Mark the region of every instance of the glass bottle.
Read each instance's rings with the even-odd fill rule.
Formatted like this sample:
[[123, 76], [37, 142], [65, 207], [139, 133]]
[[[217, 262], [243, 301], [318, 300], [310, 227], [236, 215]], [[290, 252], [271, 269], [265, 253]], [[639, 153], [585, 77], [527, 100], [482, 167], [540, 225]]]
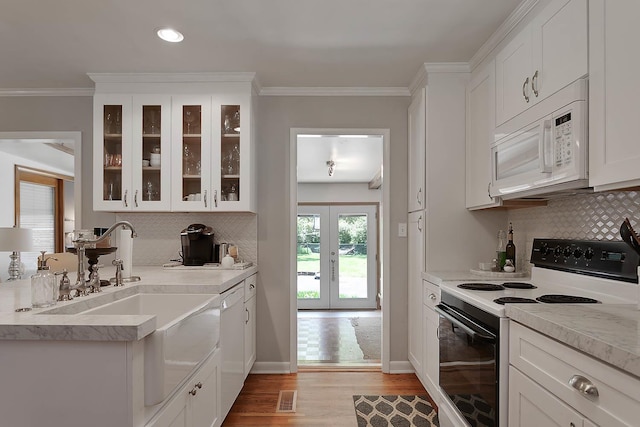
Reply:
[[55, 276], [50, 271], [46, 263], [50, 258], [45, 258], [45, 251], [41, 251], [41, 256], [38, 260], [38, 269], [36, 273], [31, 276], [31, 297], [32, 307], [38, 308], [47, 307], [55, 304], [57, 300], [55, 282]]
[[510, 260], [513, 265], [515, 271], [516, 259], [516, 248], [514, 243], [513, 242], [513, 230], [512, 223], [509, 223], [508, 236], [508, 240], [507, 244], [505, 248], [506, 256], [506, 260]]
[[496, 258], [498, 261], [498, 266], [500, 271], [502, 271], [504, 267], [506, 260], [506, 249], [505, 244], [506, 234], [504, 230], [499, 230], [497, 237], [498, 237], [498, 243], [496, 251]]

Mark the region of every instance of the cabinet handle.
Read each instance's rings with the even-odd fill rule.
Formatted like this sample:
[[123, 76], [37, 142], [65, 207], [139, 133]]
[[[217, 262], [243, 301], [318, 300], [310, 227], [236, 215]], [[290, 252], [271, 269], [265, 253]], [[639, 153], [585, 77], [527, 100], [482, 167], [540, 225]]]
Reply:
[[195, 396], [197, 393], [197, 391], [195, 387], [187, 393], [191, 394], [189, 395]]
[[203, 386], [201, 382], [198, 382], [195, 386], [196, 388], [201, 389], [202, 389]]
[[127, 202], [128, 194], [128, 190], [125, 190], [123, 201], [124, 201], [124, 206], [127, 207], [128, 207], [128, 200]]
[[528, 76], [523, 84], [522, 89], [523, 98], [524, 97], [527, 103], [529, 103], [529, 96], [526, 94], [525, 89], [528, 87], [529, 83], [529, 78]]
[[214, 190], [214, 207], [216, 207], [217, 209], [218, 205], [217, 194], [217, 190]]
[[433, 301], [437, 300], [436, 299], [436, 295], [434, 293], [430, 293], [429, 296], [429, 298]]
[[489, 182], [487, 186], [487, 193], [489, 198], [491, 199], [490, 188], [491, 182]]
[[590, 397], [594, 398], [600, 396], [597, 387], [588, 379], [583, 376], [579, 375], [573, 375], [569, 381], [569, 385], [584, 395]]
[[422, 224], [422, 216], [420, 215], [418, 219], [417, 226], [418, 230], [421, 232], [423, 231]]
[[575, 424], [572, 422], [570, 422], [570, 427], [575, 427]]
[[248, 323], [250, 319], [250, 313], [248, 309], [246, 308], [245, 307], [246, 317], [245, 324], [249, 324]]
[[422, 196], [422, 189], [421, 187], [418, 191], [417, 196], [417, 201], [418, 205], [422, 205], [421, 194]]
[[332, 259], [331, 262], [331, 281], [335, 281], [335, 260]]
[[254, 284], [250, 284], [250, 289], [255, 289], [255, 285]]
[[203, 197], [204, 202], [204, 206], [206, 209], [207, 205], [207, 190], [204, 190], [204, 199]]
[[540, 96], [539, 95], [539, 92], [537, 87], [538, 75], [539, 74], [538, 70], [536, 70], [532, 78], [531, 83], [531, 87], [536, 97]]
[[138, 202], [138, 190], [136, 190], [134, 196], [134, 203], [136, 208], [139, 207]]

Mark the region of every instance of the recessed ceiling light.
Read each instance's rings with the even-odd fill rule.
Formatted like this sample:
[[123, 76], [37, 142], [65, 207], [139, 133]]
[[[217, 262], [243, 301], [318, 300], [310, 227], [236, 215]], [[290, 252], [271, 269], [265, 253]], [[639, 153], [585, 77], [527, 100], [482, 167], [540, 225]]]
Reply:
[[184, 38], [183, 34], [176, 30], [168, 27], [164, 27], [156, 30], [158, 37], [165, 41], [170, 42], [181, 42]]

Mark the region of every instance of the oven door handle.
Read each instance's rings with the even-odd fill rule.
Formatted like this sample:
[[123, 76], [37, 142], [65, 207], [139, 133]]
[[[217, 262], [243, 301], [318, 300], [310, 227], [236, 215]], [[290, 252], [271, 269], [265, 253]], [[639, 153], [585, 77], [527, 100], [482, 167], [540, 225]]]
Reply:
[[434, 307], [436, 312], [448, 320], [454, 325], [459, 327], [469, 335], [474, 338], [478, 337], [479, 338], [487, 340], [495, 340], [496, 336], [487, 334], [481, 326], [474, 323], [467, 319], [472, 325], [468, 325], [463, 323], [452, 315], [443, 310], [440, 305]]

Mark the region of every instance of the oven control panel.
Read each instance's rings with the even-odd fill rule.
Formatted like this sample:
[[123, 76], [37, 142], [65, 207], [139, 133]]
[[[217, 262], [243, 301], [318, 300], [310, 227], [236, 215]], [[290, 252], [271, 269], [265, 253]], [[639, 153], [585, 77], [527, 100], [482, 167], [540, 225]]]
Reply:
[[535, 266], [607, 278], [617, 280], [638, 283], [637, 268], [640, 260], [640, 256], [623, 241], [597, 241], [562, 239], [534, 239], [531, 257], [531, 261]]

